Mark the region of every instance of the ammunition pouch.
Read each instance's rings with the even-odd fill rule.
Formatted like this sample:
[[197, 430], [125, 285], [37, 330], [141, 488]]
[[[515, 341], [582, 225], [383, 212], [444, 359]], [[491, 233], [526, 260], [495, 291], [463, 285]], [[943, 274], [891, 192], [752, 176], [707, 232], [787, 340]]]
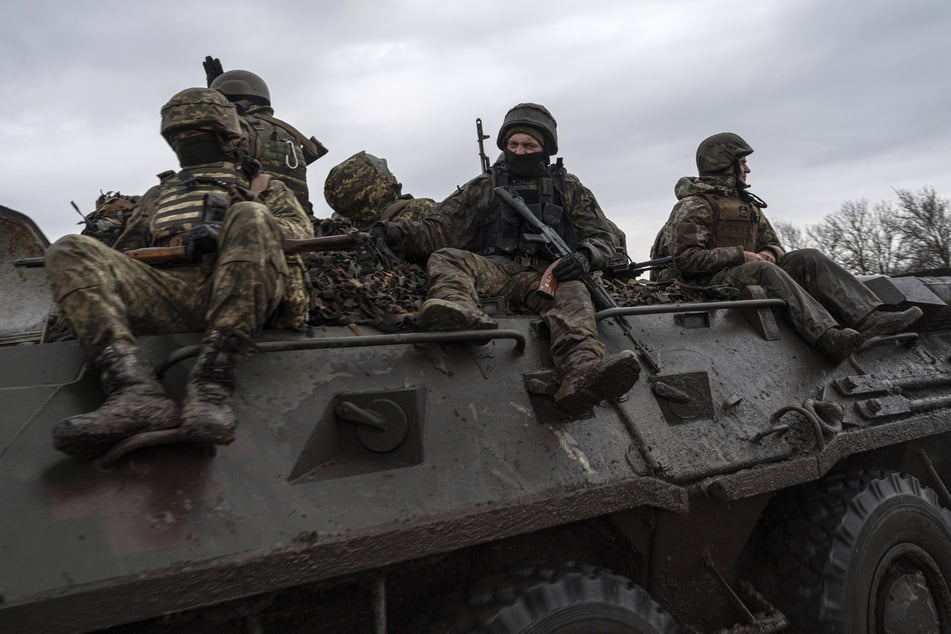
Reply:
[[216, 252], [223, 222], [231, 203], [231, 199], [229, 195], [217, 192], [210, 192], [205, 195], [202, 224], [188, 230], [183, 237], [183, 243], [185, 247], [187, 260], [191, 262], [197, 262], [203, 254]]

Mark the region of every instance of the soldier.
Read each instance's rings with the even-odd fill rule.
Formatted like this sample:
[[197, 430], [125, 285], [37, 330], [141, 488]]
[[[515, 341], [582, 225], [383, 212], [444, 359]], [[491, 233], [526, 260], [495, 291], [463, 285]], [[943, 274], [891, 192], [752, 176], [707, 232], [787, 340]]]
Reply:
[[784, 299], [787, 303], [787, 318], [801, 336], [835, 361], [843, 361], [866, 338], [891, 334], [909, 328], [923, 313], [916, 306], [900, 312], [877, 311], [883, 304], [873, 292], [843, 268], [815, 249], [802, 249], [785, 253], [763, 211], [767, 204], [748, 190], [747, 177], [750, 172], [746, 157], [754, 151], [741, 137], [732, 133], [719, 133], [701, 142], [695, 155], [700, 177], [682, 177], [674, 189], [678, 200], [658, 238], [652, 257], [673, 256], [673, 267], [658, 275], [659, 280], [678, 278], [695, 285], [762, 286], [768, 296]]
[[[522, 102], [507, 112], [496, 140], [504, 155], [504, 159], [439, 203], [433, 213], [422, 220], [380, 224], [371, 232], [406, 257], [420, 259], [428, 257], [429, 293], [419, 312], [419, 326], [430, 330], [493, 329], [498, 324], [479, 307], [478, 293], [505, 297], [513, 307], [522, 307], [541, 314], [551, 332], [551, 355], [562, 380], [554, 396], [556, 403], [570, 414], [580, 413], [602, 400], [620, 398], [637, 380], [639, 368], [634, 352], [627, 350], [604, 358], [604, 346], [599, 339], [593, 303], [582, 277], [607, 265], [618, 245], [594, 196], [575, 176], [565, 172], [560, 160], [553, 166], [549, 158], [557, 152], [556, 122], [545, 106]], [[543, 244], [525, 239], [534, 230], [493, 191], [499, 186], [524, 199], [534, 214], [554, 229], [574, 251], [559, 261], [552, 271], [559, 282], [553, 300], [544, 299], [535, 292], [543, 273], [553, 261]]]
[[[285, 184], [259, 172], [259, 164], [251, 158], [249, 140], [234, 105], [215, 89], [189, 88], [174, 95], [161, 111], [161, 133], [177, 154], [182, 170], [160, 174], [161, 182], [144, 195], [114, 249], [88, 236], [68, 235], [55, 242], [46, 253], [46, 268], [57, 306], [99, 373], [106, 400], [98, 410], [61, 420], [53, 428], [54, 447], [68, 454], [89, 459], [103, 454], [116, 442], [138, 433], [181, 427], [182, 436], [199, 442], [225, 444], [234, 439], [236, 423], [231, 403], [237, 358], [251, 346], [251, 338], [264, 326], [299, 328], [306, 322], [308, 301], [301, 257], [284, 255], [281, 245], [284, 238], [312, 238], [312, 222]], [[203, 347], [191, 372], [180, 416], [136, 344], [136, 334], [204, 331]], [[155, 268], [122, 253], [123, 248], [184, 246], [189, 260]]]
[[380, 220], [415, 220], [429, 215], [437, 203], [431, 198], [414, 198], [411, 194], [402, 194], [402, 185], [388, 168], [386, 160], [362, 151], [353, 155], [330, 170], [325, 181], [324, 190], [325, 200], [335, 213], [350, 220], [356, 228], [362, 231], [367, 230]]
[[220, 61], [216, 58], [206, 57], [204, 64], [209, 87], [219, 91], [237, 106], [239, 113], [252, 127], [252, 146], [264, 172], [282, 180], [294, 193], [309, 214], [314, 213], [309, 197], [306, 167], [327, 153], [327, 149], [314, 137], [307, 138], [290, 124], [273, 116], [269, 88], [262, 78], [251, 72], [244, 70], [222, 71]]

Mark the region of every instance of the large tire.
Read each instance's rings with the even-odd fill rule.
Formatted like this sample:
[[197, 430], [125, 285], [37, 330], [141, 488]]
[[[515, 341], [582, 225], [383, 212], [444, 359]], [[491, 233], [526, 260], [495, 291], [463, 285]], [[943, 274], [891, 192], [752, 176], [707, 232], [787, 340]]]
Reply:
[[494, 634], [667, 634], [676, 632], [677, 628], [671, 616], [657, 605], [647, 592], [626, 578], [597, 567], [568, 563], [552, 564], [529, 564], [482, 580], [471, 589], [466, 599], [449, 606], [446, 618], [432, 628], [434, 632]]
[[910, 475], [887, 472], [859, 472], [832, 476], [804, 493], [802, 498], [781, 501], [783, 520], [771, 539], [771, 549], [776, 557], [775, 603], [786, 613], [796, 632], [840, 634], [876, 634], [951, 633], [951, 513], [939, 505], [936, 494]]

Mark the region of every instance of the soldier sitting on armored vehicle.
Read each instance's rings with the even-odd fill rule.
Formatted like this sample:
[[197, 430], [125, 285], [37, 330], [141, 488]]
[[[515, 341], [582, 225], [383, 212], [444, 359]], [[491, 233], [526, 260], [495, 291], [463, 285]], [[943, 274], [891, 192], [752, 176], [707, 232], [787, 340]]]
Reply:
[[208, 56], [203, 63], [209, 87], [222, 93], [237, 107], [240, 115], [251, 127], [252, 148], [263, 172], [278, 178], [290, 188], [306, 211], [311, 214], [313, 210], [309, 197], [306, 167], [327, 153], [327, 149], [314, 137], [307, 138], [289, 123], [275, 117], [268, 86], [260, 76], [245, 70], [223, 71], [220, 60]]
[[916, 306], [900, 312], [878, 311], [882, 303], [875, 294], [846, 270], [815, 249], [801, 249], [785, 253], [763, 211], [767, 204], [748, 190], [747, 177], [750, 172], [746, 157], [754, 151], [741, 137], [732, 133], [718, 133], [701, 142], [695, 155], [700, 177], [683, 177], [676, 183], [675, 192], [678, 200], [656, 242], [651, 258], [673, 255], [673, 266], [659, 274], [656, 281], [676, 279], [703, 286], [727, 285], [740, 288], [750, 285], [760, 285], [769, 297], [781, 298], [787, 302], [786, 316], [795, 330], [807, 341], [836, 362], [844, 361], [865, 338], [892, 334], [909, 328], [923, 313]]
[[[162, 109], [161, 133], [178, 156], [182, 171], [162, 173], [161, 182], [144, 195], [114, 249], [88, 236], [67, 235], [49, 247], [45, 257], [48, 275], [57, 307], [99, 373], [106, 400], [99, 409], [59, 421], [53, 428], [54, 447], [75, 457], [96, 458], [130, 435], [179, 427], [183, 439], [224, 445], [234, 439], [236, 423], [231, 404], [237, 359], [251, 347], [250, 339], [265, 325], [289, 328], [302, 327], [307, 317], [307, 293], [301, 256], [285, 256], [281, 242], [287, 238], [307, 238], [313, 236], [312, 221], [284, 183], [263, 174], [250, 152], [249, 138], [234, 105], [215, 89], [190, 88], [178, 93]], [[203, 347], [193, 367], [180, 414], [136, 344], [136, 334], [204, 331]], [[142, 247], [181, 248], [187, 257], [158, 269], [121, 252]]]
[[[506, 115], [497, 138], [497, 145], [506, 158], [441, 202], [430, 216], [417, 221], [381, 222], [371, 231], [397, 252], [411, 259], [428, 259], [429, 293], [419, 312], [419, 327], [432, 330], [494, 329], [498, 323], [481, 309], [478, 294], [505, 297], [511, 306], [540, 313], [550, 330], [552, 359], [562, 379], [553, 398], [564, 411], [577, 414], [604, 400], [620, 398], [636, 381], [640, 370], [635, 354], [628, 349], [605, 358], [604, 347], [599, 338], [591, 295], [581, 279], [591, 271], [603, 268], [613, 256], [618, 245], [593, 194], [575, 176], [565, 172], [560, 161], [551, 166], [550, 157], [557, 152], [556, 122], [547, 109], [531, 102], [514, 106]], [[542, 242], [530, 240], [538, 231], [500, 196], [496, 189], [525, 199], [530, 214], [555, 231], [574, 251], [559, 260], [551, 272], [559, 282], [552, 299], [546, 299], [535, 293], [543, 274], [555, 259]]]
[[386, 160], [375, 156], [364, 151], [360, 151], [329, 170], [324, 186], [324, 196], [327, 203], [335, 212], [335, 216], [346, 218], [360, 231], [369, 230], [377, 221], [415, 220], [429, 215], [437, 204], [430, 198], [414, 198], [411, 194], [402, 194], [402, 185], [388, 168]]

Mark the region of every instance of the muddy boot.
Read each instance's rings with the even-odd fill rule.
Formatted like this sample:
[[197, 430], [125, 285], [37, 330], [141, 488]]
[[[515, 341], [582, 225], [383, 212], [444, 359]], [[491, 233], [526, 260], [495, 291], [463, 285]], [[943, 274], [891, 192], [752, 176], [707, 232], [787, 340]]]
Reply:
[[924, 314], [919, 307], [911, 307], [905, 310], [892, 312], [878, 310], [871, 312], [855, 328], [866, 338], [885, 336], [906, 331]]
[[168, 398], [163, 387], [156, 377], [151, 366], [135, 345], [117, 342], [104, 348], [93, 360], [93, 366], [100, 371], [100, 380], [107, 398], [100, 408], [94, 411], [61, 420], [52, 427], [53, 446], [64, 453], [78, 458], [93, 459], [105, 454], [114, 444], [128, 437], [142, 432], [155, 431], [176, 427], [179, 422], [175, 402]]
[[203, 347], [193, 367], [182, 408], [181, 426], [184, 437], [196, 442], [212, 444], [228, 444], [234, 441], [237, 424], [232, 405], [237, 360], [243, 351], [254, 347], [248, 337], [242, 333], [229, 329], [213, 329], [203, 340]]
[[422, 329], [433, 331], [482, 330], [497, 329], [498, 323], [481, 310], [475, 307], [456, 302], [440, 299], [432, 298], [424, 301], [419, 312], [418, 323]]
[[863, 341], [863, 337], [861, 333], [853, 329], [847, 328], [834, 328], [828, 330], [816, 341], [815, 345], [817, 349], [836, 363], [840, 363], [849, 357], [852, 353]]
[[592, 407], [599, 402], [606, 400], [613, 400], [622, 396], [632, 387], [639, 377], [640, 367], [634, 351], [626, 350], [603, 359], [596, 359], [572, 365], [566, 369], [564, 377], [554, 397], [558, 407], [570, 414], [579, 414]]

